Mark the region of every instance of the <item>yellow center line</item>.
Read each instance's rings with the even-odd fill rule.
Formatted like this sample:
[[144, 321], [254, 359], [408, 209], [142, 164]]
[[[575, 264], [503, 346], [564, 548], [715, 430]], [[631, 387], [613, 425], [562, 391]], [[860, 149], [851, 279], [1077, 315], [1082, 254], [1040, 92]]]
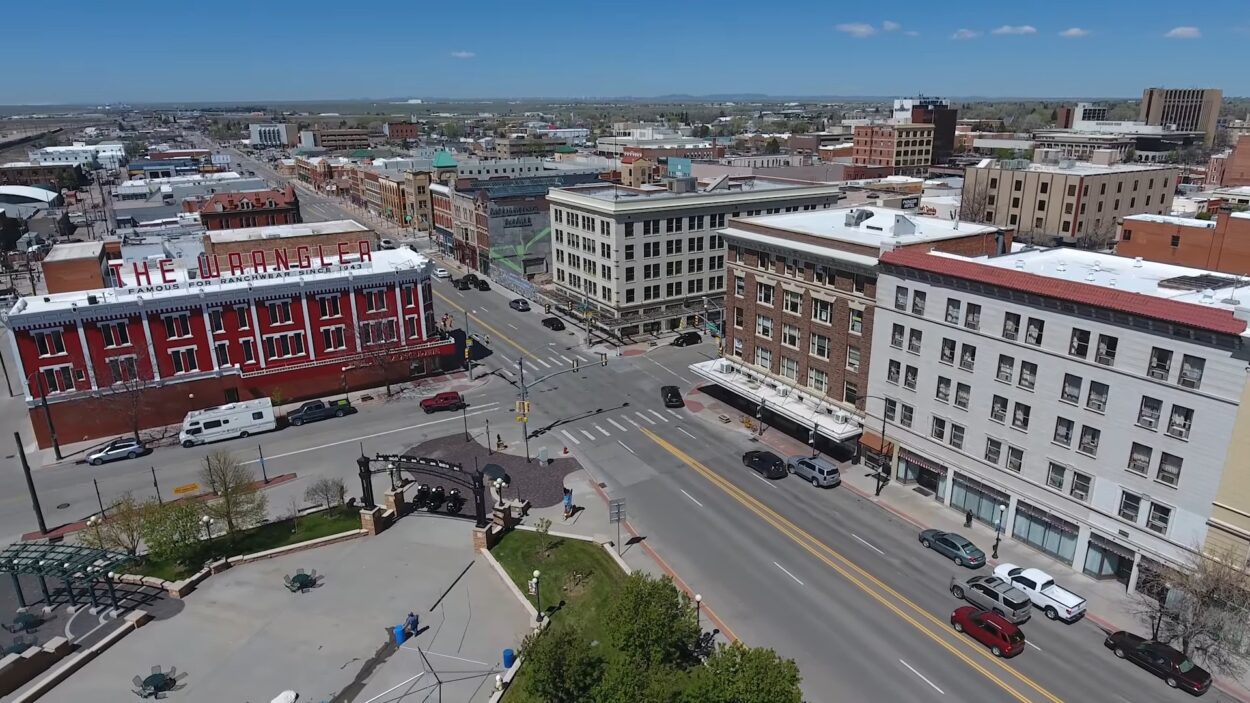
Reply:
[[476, 324], [485, 329], [493, 335], [515, 348], [520, 353], [534, 360], [539, 358], [529, 352], [519, 344], [504, 334], [470, 313], [464, 308], [436, 290], [434, 290], [434, 295], [461, 313], [469, 314]]
[[[641, 431], [658, 445], [680, 460], [812, 555], [838, 573], [882, 605], [1003, 689], [1018, 701], [1029, 703], [1029, 697], [970, 657], [963, 649], [957, 647], [947, 640], [948, 624], [902, 595], [850, 560], [791, 522], [687, 454], [645, 427]], [[1022, 673], [1008, 666], [998, 658], [982, 649], [976, 647], [973, 651], [1018, 679], [1053, 703], [1063, 703], [1059, 698]], [[936, 626], [936, 631], [928, 627], [885, 597], [882, 592], [891, 596]]]

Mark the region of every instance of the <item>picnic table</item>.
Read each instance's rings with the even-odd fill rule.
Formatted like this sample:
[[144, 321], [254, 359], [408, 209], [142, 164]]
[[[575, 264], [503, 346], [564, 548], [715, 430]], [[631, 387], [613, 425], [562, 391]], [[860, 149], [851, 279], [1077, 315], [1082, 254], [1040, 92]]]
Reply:
[[178, 685], [175, 676], [175, 670], [171, 668], [170, 672], [161, 672], [158, 667], [154, 667], [152, 673], [140, 679], [137, 675], [132, 682], [137, 686], [136, 694], [143, 698], [157, 698], [162, 694], [173, 690]]
[[284, 582], [288, 590], [294, 593], [297, 592], [301, 593], [316, 587], [317, 581], [317, 574], [315, 570], [310, 573], [306, 573], [304, 569], [297, 569], [296, 574], [289, 576], [284, 576]]
[[308, 573], [298, 573], [291, 577], [292, 586], [301, 590], [307, 589], [313, 585], [313, 578]]
[[4, 629], [10, 632], [28, 632], [38, 627], [42, 622], [41, 618], [33, 613], [27, 612], [19, 612], [13, 617], [11, 625], [5, 625]]

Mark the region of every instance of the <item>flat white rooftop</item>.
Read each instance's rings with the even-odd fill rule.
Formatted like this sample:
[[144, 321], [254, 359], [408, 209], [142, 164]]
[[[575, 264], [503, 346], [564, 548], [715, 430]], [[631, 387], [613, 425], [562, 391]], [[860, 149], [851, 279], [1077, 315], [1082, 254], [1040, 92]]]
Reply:
[[779, 179], [773, 179], [755, 176], [731, 177], [714, 190], [706, 190], [714, 181], [700, 181], [696, 190], [688, 192], [674, 192], [662, 185], [652, 185], [640, 187], [629, 187], [610, 184], [591, 184], [558, 189], [552, 189], [551, 193], [564, 192], [612, 202], [622, 202], [659, 199], [683, 199], [731, 195], [741, 193], [767, 192], [819, 187], [827, 187], [829, 184]]
[[[878, 247], [884, 243], [904, 245], [962, 237], [974, 234], [993, 233], [999, 231], [996, 227], [933, 217], [916, 215], [911, 211], [880, 207], [860, 206], [852, 208], [807, 211], [743, 218], [742, 222], [848, 243]], [[729, 235], [750, 239], [759, 235], [754, 232], [735, 229], [732, 222], [724, 232]]]
[[1122, 219], [1127, 222], [1132, 221], [1152, 222], [1156, 223], [1169, 224], [1180, 226], [1202, 228], [1214, 228], [1217, 223], [1213, 220], [1203, 220], [1195, 218], [1190, 218], [1174, 216], [1153, 214], [1140, 214], [1127, 216]]
[[369, 228], [354, 220], [334, 220], [328, 221], [234, 229], [216, 230], [207, 232], [211, 242], [217, 243], [274, 239], [368, 231], [372, 232]]
[[1009, 169], [1005, 168], [991, 160], [989, 164], [985, 165], [979, 164], [970, 168], [987, 168], [996, 169], [1001, 168], [1005, 171], [1021, 171], [1066, 174], [1084, 176], [1107, 175], [1123, 173], [1161, 171], [1178, 169], [1175, 165], [1135, 164], [1123, 164], [1101, 165], [1089, 162], [1073, 161], [1065, 161], [1062, 165], [1058, 163], [1030, 163], [1026, 168]]
[[102, 241], [93, 242], [69, 242], [56, 244], [42, 261], [55, 261], [70, 260], [86, 258], [99, 259], [104, 245]]

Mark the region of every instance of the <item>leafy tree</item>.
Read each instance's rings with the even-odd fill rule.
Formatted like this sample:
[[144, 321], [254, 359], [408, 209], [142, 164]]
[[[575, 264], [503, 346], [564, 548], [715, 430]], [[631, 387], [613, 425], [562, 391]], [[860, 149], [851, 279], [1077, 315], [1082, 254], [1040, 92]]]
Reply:
[[809, 133], [810, 127], [809, 123], [802, 121], [796, 121], [791, 123], [790, 122], [789, 131], [794, 134], [804, 134]]
[[267, 501], [265, 495], [257, 489], [254, 472], [244, 467], [230, 452], [218, 450], [205, 457], [202, 462], [201, 479], [217, 495], [216, 499], [204, 505], [205, 512], [214, 519], [225, 524], [228, 535], [239, 529], [249, 527], [262, 521], [266, 517]]
[[1197, 214], [1196, 219], [1208, 221], [1215, 219], [1215, 214], [1210, 211], [1204, 211]]
[[781, 151], [780, 143], [776, 137], [770, 137], [766, 143], [764, 149], [764, 154], [779, 154]]
[[603, 674], [603, 662], [585, 636], [577, 628], [554, 625], [546, 631], [529, 635], [522, 644], [522, 652], [525, 659], [526, 691], [537, 699], [551, 703], [582, 703], [591, 699], [590, 694], [598, 684]]
[[452, 122], [446, 122], [441, 125], [440, 128], [441, 133], [448, 139], [458, 139], [464, 136], [464, 131], [463, 126], [458, 123]]
[[738, 642], [720, 646], [704, 665], [691, 671], [690, 682], [684, 693], [681, 703], [802, 703], [801, 680], [797, 664], [793, 660], [780, 658], [772, 649], [748, 647]]
[[136, 555], [143, 538], [143, 531], [152, 501], [142, 502], [135, 499], [131, 493], [127, 492], [110, 508], [108, 517], [81, 533], [80, 540], [83, 544], [92, 547], [125, 552], [132, 556]]
[[694, 127], [692, 133], [694, 137], [701, 138], [708, 138], [711, 134], [711, 128], [705, 124], [701, 124]]
[[611, 606], [605, 616], [605, 624], [610, 640], [634, 665], [642, 667], [663, 666], [682, 666], [695, 661], [694, 652], [700, 632], [697, 615], [690, 598], [676, 588], [669, 577], [658, 579], [635, 571], [621, 585]]
[[308, 487], [304, 495], [305, 500], [330, 508], [344, 504], [346, 493], [346, 488], [343, 480], [339, 478], [320, 478]]
[[171, 502], [150, 507], [143, 523], [142, 536], [150, 558], [160, 561], [171, 561], [186, 565], [199, 550], [202, 531], [199, 520], [200, 516], [194, 504], [185, 502]]
[[641, 667], [622, 657], [615, 657], [607, 666], [601, 681], [595, 689], [593, 699], [595, 703], [681, 703], [681, 691], [685, 688], [688, 674], [681, 670], [663, 666]]

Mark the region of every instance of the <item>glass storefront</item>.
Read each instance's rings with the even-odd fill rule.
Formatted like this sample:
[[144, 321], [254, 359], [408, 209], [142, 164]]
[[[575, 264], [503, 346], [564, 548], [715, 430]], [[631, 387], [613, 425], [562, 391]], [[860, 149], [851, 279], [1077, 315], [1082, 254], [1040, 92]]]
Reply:
[[1135, 552], [1109, 538], [1107, 538], [1091, 532], [1083, 570], [1085, 574], [1100, 580], [1115, 580], [1123, 584], [1127, 590], [1133, 568]]
[[1010, 497], [1006, 493], [958, 472], [954, 475], [950, 505], [963, 513], [971, 511], [975, 519], [993, 528], [995, 527], [1000, 506], [1010, 506]]
[[1072, 566], [1077, 544], [1078, 526], [1044, 509], [1019, 501], [1016, 508], [1014, 525], [1012, 534], [1014, 538], [1067, 564]]
[[948, 471], [947, 467], [918, 455], [904, 448], [900, 448], [898, 452], [897, 465], [897, 477], [902, 484], [914, 483], [932, 492], [935, 500], [940, 501], [944, 500], [945, 484]]

